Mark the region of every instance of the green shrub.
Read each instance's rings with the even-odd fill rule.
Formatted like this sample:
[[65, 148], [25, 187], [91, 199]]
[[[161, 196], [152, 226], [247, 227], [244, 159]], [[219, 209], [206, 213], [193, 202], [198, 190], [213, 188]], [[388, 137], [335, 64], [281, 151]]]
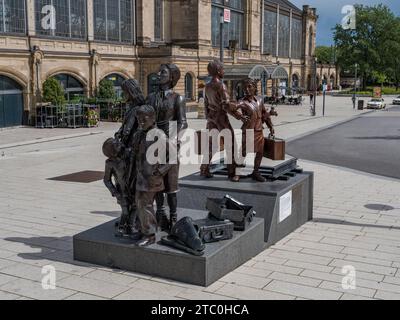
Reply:
[[59, 81], [54, 78], [49, 78], [44, 82], [43, 87], [43, 102], [48, 102], [54, 104], [52, 105], [60, 106], [64, 104], [65, 104], [65, 95], [64, 90], [61, 85]]
[[97, 98], [104, 100], [114, 101], [116, 99], [116, 95], [113, 82], [112, 81], [107, 79], [104, 79], [100, 81], [98, 91]]
[[[382, 94], [387, 95], [393, 95], [400, 94], [400, 90], [396, 90], [396, 88], [394, 87], [383, 87], [382, 90]], [[357, 95], [368, 95], [372, 96], [373, 94], [373, 88], [375, 87], [367, 87], [366, 90], [368, 91], [357, 91]], [[353, 88], [348, 90], [342, 91], [341, 90], [340, 94], [353, 94], [354, 92]]]

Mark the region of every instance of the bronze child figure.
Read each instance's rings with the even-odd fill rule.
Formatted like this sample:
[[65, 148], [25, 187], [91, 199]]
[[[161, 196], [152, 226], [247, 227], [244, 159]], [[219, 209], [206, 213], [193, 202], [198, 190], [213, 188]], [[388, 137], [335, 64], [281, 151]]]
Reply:
[[247, 130], [254, 130], [254, 151], [256, 155], [254, 166], [254, 170], [251, 176], [253, 179], [259, 182], [264, 182], [267, 180], [260, 174], [259, 170], [263, 157], [265, 139], [264, 141], [263, 124], [266, 123], [270, 131], [271, 136], [275, 134], [271, 117], [272, 115], [277, 116], [277, 113], [273, 109], [269, 112], [266, 110], [261, 97], [257, 97], [257, 81], [249, 78], [244, 81], [244, 89], [245, 97], [239, 101], [238, 107], [246, 119], [242, 127], [242, 155], [245, 157], [247, 153], [246, 146], [246, 140]]
[[121, 85], [126, 101], [129, 107], [124, 117], [124, 120], [121, 127], [115, 135], [115, 138], [120, 140], [126, 147], [132, 147], [132, 140], [133, 136], [137, 130], [138, 126], [136, 118], [136, 108], [140, 106], [145, 104], [145, 98], [143, 94], [140, 86], [136, 79], [129, 79], [124, 81]]
[[[236, 112], [235, 105], [230, 102], [230, 98], [225, 85], [223, 82], [224, 72], [223, 65], [219, 60], [214, 60], [208, 64], [208, 71], [212, 79], [205, 87], [205, 113], [207, 121], [207, 130], [210, 131], [215, 129], [219, 132], [227, 128], [231, 133], [232, 139], [232, 147], [234, 152], [236, 143], [233, 129], [229, 121], [228, 114], [232, 114], [236, 119], [243, 120], [240, 114]], [[209, 151], [209, 158], [208, 164], [203, 164], [201, 167], [201, 176], [208, 178], [212, 178], [213, 176], [210, 171], [210, 162], [214, 155], [211, 141], [212, 139], [210, 136]], [[239, 176], [236, 175], [236, 167], [233, 151], [232, 154], [232, 164], [228, 164], [228, 176], [231, 181], [235, 182], [239, 182]]]
[[[123, 82], [121, 86], [129, 108], [125, 114], [123, 123], [121, 127], [115, 135], [115, 138], [120, 141], [126, 150], [131, 150], [133, 146], [133, 137], [138, 129], [138, 123], [136, 117], [136, 109], [140, 106], [145, 104], [145, 99], [139, 84], [135, 79], [128, 79]], [[135, 165], [130, 158], [130, 154], [126, 154], [125, 160], [126, 166], [126, 171], [125, 176], [127, 188], [127, 192], [129, 193], [129, 200], [130, 202], [128, 206], [130, 211], [127, 224], [123, 228], [119, 228], [119, 235], [125, 236], [129, 236], [134, 238], [136, 218], [135, 209], [136, 211], [135, 202], [135, 192], [136, 174]], [[121, 220], [125, 219], [123, 216]]]
[[135, 211], [132, 207], [133, 201], [129, 188], [129, 182], [126, 175], [127, 171], [127, 164], [126, 159], [130, 151], [129, 149], [125, 149], [121, 142], [116, 139], [110, 138], [105, 141], [102, 149], [104, 155], [108, 158], [106, 161], [105, 168], [104, 183], [113, 196], [117, 198], [118, 204], [121, 206], [122, 212], [120, 220], [117, 226], [117, 236], [130, 235], [130, 221], [136, 219], [130, 215]]
[[[158, 73], [159, 80], [159, 86], [158, 91], [150, 94], [147, 99], [147, 103], [155, 108], [156, 116], [156, 122], [157, 128], [163, 131], [170, 140], [174, 139], [176, 143], [175, 151], [171, 146], [167, 154], [168, 160], [170, 160], [173, 151], [177, 156], [179, 149], [179, 140], [178, 136], [180, 132], [188, 127], [186, 115], [186, 105], [185, 98], [173, 91], [181, 76], [181, 72], [175, 64], [162, 64]], [[169, 170], [165, 177], [164, 185], [166, 189], [156, 195], [157, 210], [156, 214], [159, 225], [163, 231], [169, 231], [177, 220], [177, 194], [179, 190], [178, 186], [179, 170], [179, 157], [176, 157], [176, 163], [171, 165]], [[169, 219], [165, 211], [165, 193], [167, 196], [167, 201], [169, 208]], [[176, 124], [176, 132], [170, 132], [170, 124]]]
[[143, 105], [138, 108], [136, 113], [139, 126], [139, 130], [134, 136], [133, 141], [134, 147], [132, 151], [133, 159], [136, 169], [136, 193], [135, 197], [138, 223], [138, 230], [141, 236], [137, 244], [139, 246], [147, 246], [152, 244], [156, 241], [157, 222], [153, 207], [153, 203], [157, 194], [165, 189], [164, 182], [164, 177], [168, 172], [171, 166], [167, 164], [161, 164], [158, 162], [154, 164], [149, 162], [147, 157], [147, 153], [154, 141], [147, 141], [147, 136], [148, 132], [155, 128], [155, 122], [156, 118], [154, 108], [149, 105]]

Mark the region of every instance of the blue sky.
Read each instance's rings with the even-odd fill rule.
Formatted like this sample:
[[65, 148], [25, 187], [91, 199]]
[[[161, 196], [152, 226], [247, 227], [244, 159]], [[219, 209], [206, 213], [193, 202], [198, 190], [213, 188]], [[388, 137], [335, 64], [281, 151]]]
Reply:
[[344, 5], [356, 4], [371, 5], [376, 5], [381, 3], [385, 4], [391, 8], [391, 10], [395, 12], [395, 14], [400, 15], [400, 7], [399, 0], [382, 0], [378, 1], [370, 0], [360, 0], [356, 1], [352, 0], [289, 0], [301, 9], [303, 5], [307, 4], [313, 7], [317, 8], [317, 12], [319, 16], [318, 26], [317, 33], [317, 45], [329, 45], [333, 44], [333, 34], [331, 29], [338, 23], [340, 23], [343, 16], [341, 13], [341, 10]]

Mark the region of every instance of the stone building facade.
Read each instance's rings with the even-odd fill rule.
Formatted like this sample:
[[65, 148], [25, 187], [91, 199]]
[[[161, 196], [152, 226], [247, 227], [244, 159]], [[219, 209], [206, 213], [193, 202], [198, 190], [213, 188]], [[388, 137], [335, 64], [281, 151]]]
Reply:
[[[53, 76], [61, 81], [69, 97], [76, 95], [93, 96], [101, 80], [106, 77], [114, 81], [116, 88], [121, 81], [130, 77], [138, 78], [146, 94], [152, 90], [153, 78], [161, 63], [176, 63], [182, 71], [182, 77], [177, 86], [177, 90], [186, 96], [189, 101], [196, 101], [205, 78], [209, 61], [220, 56], [219, 43], [220, 14], [226, 9], [230, 10], [231, 22], [224, 25], [224, 61], [226, 65], [255, 65], [283, 67], [287, 73], [286, 86], [310, 87], [313, 70], [317, 14], [315, 9], [305, 6], [300, 10], [286, 0], [104, 0], [0, 0], [0, 35], [0, 126], [18, 125], [32, 118], [36, 103], [41, 94], [43, 82]], [[331, 66], [318, 66], [320, 82], [324, 78], [334, 81], [331, 85], [336, 85], [337, 79], [335, 68]]]

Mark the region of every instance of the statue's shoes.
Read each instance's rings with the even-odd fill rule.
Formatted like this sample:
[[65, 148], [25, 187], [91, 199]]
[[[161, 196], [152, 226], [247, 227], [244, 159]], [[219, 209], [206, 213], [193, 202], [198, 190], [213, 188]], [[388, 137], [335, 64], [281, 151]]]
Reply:
[[154, 235], [150, 235], [152, 236], [144, 236], [135, 244], [140, 247], [145, 247], [154, 244], [156, 241], [156, 236]]
[[254, 172], [251, 176], [253, 180], [257, 181], [258, 182], [266, 182], [266, 179], [258, 172]]
[[199, 175], [201, 176], [208, 179], [213, 178], [214, 176], [212, 173], [208, 172], [203, 172]]
[[143, 238], [143, 234], [139, 232], [133, 232], [135, 233], [131, 233], [129, 236], [130, 239], [134, 241], [138, 241], [142, 239]]

